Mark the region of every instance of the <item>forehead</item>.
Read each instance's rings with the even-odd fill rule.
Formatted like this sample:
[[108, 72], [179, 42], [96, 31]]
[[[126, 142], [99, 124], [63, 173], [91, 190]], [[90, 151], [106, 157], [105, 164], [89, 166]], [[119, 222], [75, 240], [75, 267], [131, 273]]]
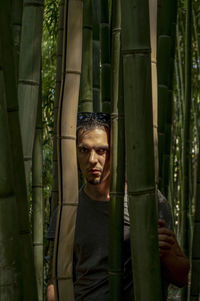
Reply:
[[96, 129], [92, 129], [84, 130], [80, 129], [78, 132], [78, 136], [77, 139], [78, 145], [82, 144], [93, 145], [91, 146], [100, 145], [109, 145], [108, 134], [104, 129], [100, 128], [94, 128]]

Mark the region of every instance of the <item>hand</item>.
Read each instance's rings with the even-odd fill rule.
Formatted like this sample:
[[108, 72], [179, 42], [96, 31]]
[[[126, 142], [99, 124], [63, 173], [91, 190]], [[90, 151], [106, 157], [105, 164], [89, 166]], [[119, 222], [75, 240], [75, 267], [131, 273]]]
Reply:
[[46, 299], [48, 301], [55, 301], [55, 297], [54, 286], [55, 285], [51, 284], [50, 285], [49, 284], [47, 288]]
[[162, 269], [163, 269], [164, 277], [171, 283], [177, 285], [175, 286], [183, 287], [187, 282], [188, 274], [190, 266], [189, 267], [189, 262], [187, 258], [184, 254], [179, 246], [174, 233], [166, 227], [165, 221], [161, 220], [158, 220], [158, 235], [159, 251]]
[[166, 229], [166, 224], [164, 220], [159, 219], [158, 222], [158, 235], [159, 253], [160, 257], [167, 256], [172, 250], [173, 245], [177, 242], [176, 241], [175, 235], [172, 231], [167, 228]]

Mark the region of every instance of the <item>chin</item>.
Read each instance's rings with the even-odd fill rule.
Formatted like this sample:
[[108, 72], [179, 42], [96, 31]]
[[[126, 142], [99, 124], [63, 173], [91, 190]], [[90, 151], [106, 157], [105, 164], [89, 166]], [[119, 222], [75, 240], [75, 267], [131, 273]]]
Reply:
[[93, 185], [97, 185], [101, 183], [101, 179], [94, 179], [92, 180], [87, 180], [87, 182]]

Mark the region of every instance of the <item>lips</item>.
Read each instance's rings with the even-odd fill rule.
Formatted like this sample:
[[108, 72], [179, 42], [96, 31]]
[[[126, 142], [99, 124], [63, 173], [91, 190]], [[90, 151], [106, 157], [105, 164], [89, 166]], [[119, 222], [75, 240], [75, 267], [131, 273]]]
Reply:
[[98, 169], [91, 169], [90, 168], [89, 173], [95, 175], [99, 175], [101, 171]]

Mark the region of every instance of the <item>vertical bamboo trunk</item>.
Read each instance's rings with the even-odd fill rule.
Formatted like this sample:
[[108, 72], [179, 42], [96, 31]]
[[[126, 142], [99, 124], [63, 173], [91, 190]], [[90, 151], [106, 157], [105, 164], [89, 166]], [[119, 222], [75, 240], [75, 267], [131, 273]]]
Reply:
[[93, 3], [93, 108], [94, 112], [101, 112], [100, 90], [100, 1], [102, 0], [94, 0]]
[[195, 207], [194, 228], [193, 236], [192, 253], [192, 265], [191, 282], [190, 297], [190, 301], [199, 301], [200, 295], [200, 238], [199, 240], [200, 234], [200, 161], [198, 157], [197, 179], [197, 187], [196, 196]]
[[[182, 211], [181, 222], [182, 246], [184, 251], [187, 256], [190, 256], [190, 242], [191, 234], [189, 230], [189, 205], [191, 201], [190, 194], [189, 176], [190, 156], [191, 143], [190, 141], [191, 137], [190, 135], [191, 127], [190, 129], [191, 115], [191, 83], [192, 61], [192, 41], [191, 32], [192, 10], [192, 0], [186, 0], [186, 17], [185, 48], [185, 89], [184, 126], [183, 156], [183, 181], [182, 200], [181, 209]], [[188, 287], [185, 287], [182, 292], [182, 301], [187, 300], [188, 294]]]
[[13, 32], [14, 48], [15, 62], [16, 66], [16, 70], [18, 70], [19, 57], [20, 49], [21, 31], [23, 7], [23, 0], [13, 0], [12, 3], [12, 24]]
[[22, 277], [22, 282], [23, 300], [28, 300], [33, 301], [37, 300], [37, 293], [34, 268], [32, 244], [31, 241], [28, 214], [25, 174], [24, 168], [23, 155], [20, 131], [20, 127], [18, 113], [18, 106], [15, 68], [12, 44], [12, 34], [10, 28], [11, 21], [9, 13], [11, 12], [10, 2], [2, 2], [0, 10], [0, 34], [2, 46], [1, 51], [2, 66], [4, 74], [4, 78], [6, 98], [6, 103], [8, 115], [9, 132], [10, 140], [11, 152], [13, 168], [14, 187], [17, 204], [17, 211], [19, 223], [20, 262]]
[[32, 177], [32, 189], [33, 223], [33, 239], [34, 259], [36, 275], [37, 286], [38, 296], [38, 301], [43, 301], [43, 206], [43, 202], [42, 179], [42, 121], [42, 98], [40, 93], [38, 104], [37, 122], [36, 125], [35, 138], [33, 152]]
[[[53, 178], [52, 193], [52, 197], [50, 205], [50, 220], [58, 205], [58, 201], [59, 197], [58, 192], [58, 164], [57, 141], [57, 122], [58, 114], [59, 100], [61, 89], [62, 70], [63, 56], [63, 50], [64, 52], [63, 46], [64, 24], [64, 0], [61, 0], [60, 5], [59, 21], [58, 36], [57, 52], [56, 73], [56, 82], [55, 93], [54, 112], [54, 116], [53, 139]], [[49, 242], [48, 251], [50, 258], [48, 273], [48, 275], [49, 279], [53, 279], [53, 260], [54, 246], [54, 242], [55, 241], [51, 240]]]
[[192, 61], [191, 50], [192, 52], [191, 45], [191, 24], [192, 4], [191, 0], [187, 0], [186, 3], [187, 4], [186, 9], [186, 31], [185, 36], [186, 40], [185, 47], [185, 107], [184, 112], [185, 110], [184, 125], [184, 136], [183, 159], [183, 195], [182, 202], [183, 200], [182, 206], [183, 214], [181, 223], [182, 227], [182, 245], [185, 253], [189, 256], [189, 248], [188, 225], [188, 211], [190, 199], [189, 186], [189, 171], [190, 149], [191, 145], [190, 140], [190, 132], [191, 96], [191, 81]]
[[[13, 182], [13, 168], [10, 149], [9, 133], [7, 116], [6, 105], [6, 96], [4, 82], [3, 72], [1, 68], [1, 61], [0, 64], [0, 91], [1, 95], [0, 100], [0, 156], [1, 157], [0, 164], [0, 232], [0, 248], [1, 252], [0, 263], [0, 300], [9, 300], [18, 301], [23, 295], [20, 270], [19, 258], [20, 254], [19, 233], [19, 225], [16, 199]], [[2, 42], [0, 39], [0, 47], [2, 47]]]
[[56, 279], [55, 284], [57, 300], [74, 300], [73, 282], [72, 275], [73, 249], [75, 223], [78, 199], [78, 180], [76, 158], [76, 122], [80, 82], [81, 64], [82, 40], [82, 23], [83, 1], [79, 0], [70, 0], [65, 2], [65, 48], [65, 54], [64, 77], [62, 83], [62, 91], [59, 106], [58, 132], [59, 178], [59, 205], [58, 216], [59, 216], [56, 234], [56, 242], [54, 255], [55, 267], [55, 275]]
[[158, 124], [158, 119], [157, 115], [158, 111], [158, 90], [157, 69], [157, 0], [149, 0], [150, 16], [150, 29], [151, 49], [151, 62], [152, 82], [152, 98], [153, 112], [154, 140], [154, 147], [155, 167], [155, 180], [157, 186], [158, 184], [158, 134], [157, 130]]
[[34, 140], [37, 111], [37, 106], [39, 93], [40, 77], [41, 55], [42, 24], [43, 18], [43, 6], [44, 0], [24, 0], [24, 5], [22, 22], [21, 43], [20, 48], [19, 67], [18, 88], [19, 110], [20, 121], [22, 137], [24, 159], [27, 185], [28, 187], [32, 158], [33, 144]]
[[108, 0], [101, 0], [101, 21], [100, 30], [101, 52], [101, 92], [102, 110], [103, 112], [110, 113], [110, 34], [109, 13], [109, 5]]
[[[110, 203], [110, 228], [109, 251], [109, 299], [115, 301], [122, 300], [123, 276], [123, 259], [122, 253], [124, 209], [123, 207], [125, 179], [124, 174], [125, 174], [124, 149], [124, 124], [123, 103], [123, 99], [120, 95], [119, 79], [120, 67], [120, 55], [121, 23], [121, 4], [119, 0], [113, 0], [112, 5], [112, 53], [111, 68], [112, 72], [111, 77], [111, 168]], [[121, 84], [122, 82], [122, 76], [121, 78]], [[122, 63], [121, 68], [122, 70]]]
[[93, 110], [93, 55], [93, 49], [92, 44], [93, 38], [92, 15], [92, 0], [85, 0], [83, 3], [83, 39], [82, 62], [82, 68], [81, 73], [80, 90], [79, 111], [82, 112], [92, 112]]
[[62, 68], [63, 56], [63, 46], [64, 14], [64, 0], [62, 0], [60, 3], [59, 25], [58, 32], [58, 40], [57, 53], [56, 74], [56, 82], [55, 93], [54, 114], [54, 127], [53, 132], [54, 130], [53, 143], [53, 186], [52, 191], [51, 210], [51, 215], [57, 207], [58, 205], [58, 170], [57, 149], [57, 120], [58, 110], [59, 100], [61, 88]]
[[168, 195], [169, 174], [170, 160], [171, 123], [172, 119], [172, 100], [173, 102], [172, 93], [173, 80], [174, 60], [175, 38], [176, 10], [176, 1], [172, 0], [162, 0], [161, 4], [161, 8], [159, 9], [158, 30], [158, 122], [159, 144], [159, 187], [163, 194]]
[[156, 208], [156, 198], [154, 164], [153, 130], [151, 80], [151, 57], [150, 40], [149, 17], [149, 5], [148, 0], [142, 1], [122, 1], [122, 45], [123, 63], [124, 85], [125, 130], [127, 162], [128, 191], [130, 220], [131, 226], [131, 242], [132, 260], [134, 279], [134, 293], [136, 301], [151, 301], [162, 300], [160, 269], [158, 249], [157, 219]]

